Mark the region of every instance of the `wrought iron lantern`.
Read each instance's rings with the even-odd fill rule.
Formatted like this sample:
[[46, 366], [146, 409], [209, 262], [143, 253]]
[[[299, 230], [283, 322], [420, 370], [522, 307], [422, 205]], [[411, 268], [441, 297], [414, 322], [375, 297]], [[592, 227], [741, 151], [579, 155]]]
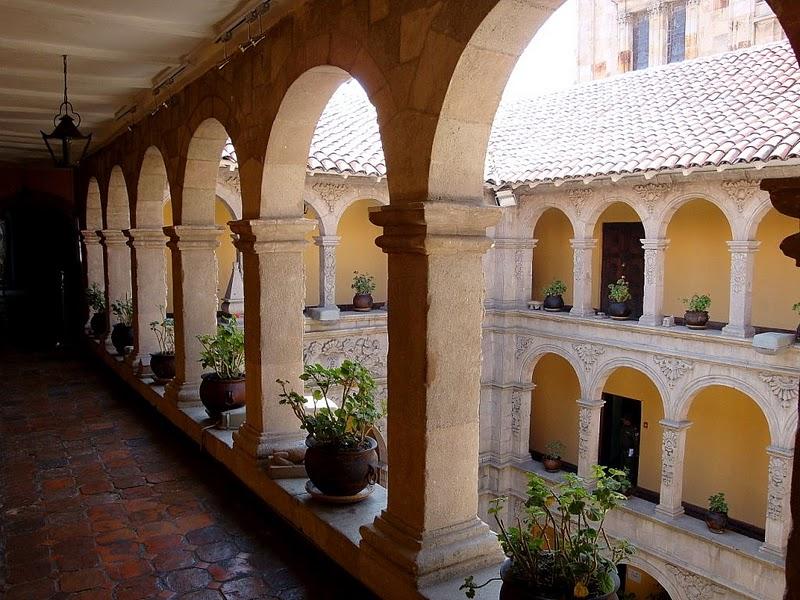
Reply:
[[81, 117], [74, 109], [68, 99], [67, 90], [67, 55], [63, 55], [64, 75], [64, 99], [60, 106], [58, 114], [53, 118], [54, 128], [52, 133], [48, 134], [41, 132], [42, 137], [56, 166], [61, 167], [70, 167], [78, 164], [85, 156], [92, 138], [92, 134], [84, 135], [80, 132]]

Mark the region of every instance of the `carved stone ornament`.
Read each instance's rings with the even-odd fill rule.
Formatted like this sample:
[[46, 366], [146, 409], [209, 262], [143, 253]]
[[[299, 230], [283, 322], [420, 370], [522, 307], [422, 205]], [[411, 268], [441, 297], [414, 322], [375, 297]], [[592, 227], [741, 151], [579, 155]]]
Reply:
[[318, 182], [313, 185], [312, 188], [328, 206], [330, 212], [334, 212], [336, 204], [341, 198], [347, 190], [347, 185], [327, 182]]
[[590, 432], [593, 413], [592, 409], [587, 407], [581, 407], [579, 411], [579, 456], [585, 459], [588, 455], [590, 440]]
[[738, 212], [743, 213], [748, 202], [753, 196], [760, 186], [760, 180], [739, 179], [737, 180], [730, 180], [722, 182], [721, 186], [726, 192], [736, 207]]
[[580, 217], [582, 212], [583, 207], [591, 198], [594, 191], [590, 188], [576, 188], [568, 190], [567, 194], [573, 205], [576, 215]]
[[784, 499], [787, 492], [787, 479], [789, 475], [789, 464], [788, 459], [778, 456], [770, 456], [768, 470], [769, 474], [768, 485], [768, 498], [767, 517], [772, 520], [783, 521], [783, 511]]
[[584, 366], [584, 371], [589, 372], [595, 364], [601, 355], [605, 353], [605, 348], [594, 344], [573, 344], [573, 348]]
[[519, 358], [525, 354], [534, 344], [534, 338], [527, 336], [516, 336], [515, 358]]
[[646, 205], [648, 213], [652, 215], [655, 209], [656, 204], [664, 198], [671, 188], [670, 184], [660, 184], [648, 183], [650, 184], [638, 185], [633, 188], [640, 196]]
[[382, 378], [386, 376], [387, 370], [387, 352], [379, 337], [347, 337], [324, 340], [313, 340], [307, 343], [304, 348], [304, 364], [319, 362], [329, 367], [339, 366], [345, 359], [356, 360], [370, 370], [374, 377]]
[[660, 251], [653, 249], [645, 249], [644, 252], [645, 279], [645, 283], [652, 286], [656, 284], [656, 262], [658, 258], [657, 253]]
[[731, 255], [731, 277], [730, 281], [731, 289], [735, 294], [739, 294], [743, 292], [747, 284], [747, 268], [748, 254], [736, 252]]
[[723, 594], [724, 590], [712, 581], [673, 564], [666, 564], [667, 569], [673, 576], [677, 580], [678, 586], [689, 600], [709, 600], [719, 594]]
[[324, 246], [321, 248], [323, 267], [322, 272], [324, 301], [324, 305], [329, 306], [335, 306], [335, 292], [336, 270], [336, 251], [334, 246]]
[[670, 388], [674, 387], [677, 382], [682, 378], [685, 373], [694, 368], [692, 363], [678, 358], [659, 355], [653, 357], [655, 363], [658, 365]]
[[239, 195], [241, 195], [241, 183], [238, 170], [231, 171], [227, 169], [220, 169], [221, 179], [223, 184], [231, 188]]
[[513, 434], [519, 434], [521, 430], [521, 411], [522, 397], [520, 391], [513, 391], [511, 398], [511, 429]]
[[678, 432], [670, 430], [665, 430], [663, 434], [662, 445], [662, 481], [666, 486], [671, 486], [673, 482], [675, 461], [675, 453], [677, 448], [679, 436]]
[[800, 387], [800, 378], [792, 376], [785, 376], [766, 372], [762, 372], [760, 377], [768, 386], [772, 394], [778, 401], [783, 409], [787, 409], [792, 408], [797, 406]]
[[514, 253], [514, 273], [516, 281], [522, 280], [525, 276], [525, 254], [523, 250], [516, 249]]

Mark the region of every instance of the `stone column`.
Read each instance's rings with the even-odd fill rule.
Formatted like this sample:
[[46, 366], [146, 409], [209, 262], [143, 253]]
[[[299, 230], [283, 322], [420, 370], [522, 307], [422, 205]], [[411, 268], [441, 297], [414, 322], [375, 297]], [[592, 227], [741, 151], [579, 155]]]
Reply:
[[665, 251], [669, 244], [670, 239], [640, 239], [644, 252], [644, 275], [643, 298], [643, 313], [639, 320], [641, 324], [652, 326], [661, 326], [663, 318], [664, 281], [665, 267]]
[[578, 476], [586, 478], [590, 477], [592, 473], [592, 466], [598, 464], [599, 458], [599, 441], [602, 409], [606, 401], [601, 400], [595, 400], [579, 399], [578, 444]]
[[87, 287], [91, 287], [92, 284], [97, 284], [101, 289], [105, 287], [103, 261], [103, 247], [98, 232], [90, 230], [81, 230], [81, 240], [83, 244], [83, 251], [87, 282]]
[[666, 7], [665, 0], [655, 0], [648, 9], [649, 17], [649, 67], [659, 66], [665, 64], [666, 60], [667, 33], [666, 12]]
[[388, 456], [396, 458], [390, 462], [387, 506], [371, 525], [361, 527], [361, 571], [372, 585], [392, 590], [395, 598], [413, 597], [416, 588], [500, 562], [501, 557], [496, 538], [477, 516], [478, 498], [479, 407], [484, 286], [481, 256], [491, 244], [485, 230], [499, 219], [499, 209], [440, 201], [427, 201], [371, 209], [370, 219], [385, 231], [376, 242], [388, 254], [390, 311], [388, 315], [389, 348], [388, 359]]
[[699, 5], [701, 0], [687, 0], [686, 5], [685, 40], [685, 57], [687, 60], [698, 57], [700, 11]]
[[593, 316], [595, 312], [592, 306], [592, 252], [597, 243], [597, 239], [571, 239], [570, 243], [573, 249], [573, 306], [569, 314], [577, 316]]
[[794, 451], [795, 450], [771, 446], [766, 449], [769, 457], [768, 499], [765, 532], [765, 543], [760, 548], [764, 551], [783, 556], [786, 551], [788, 539], [792, 524], [790, 505], [791, 485]]
[[677, 421], [665, 419], [660, 421], [662, 428], [662, 456], [660, 502], [655, 510], [662, 515], [672, 518], [685, 513], [682, 504], [682, 495], [686, 433], [692, 422], [687, 421]]
[[111, 311], [111, 304], [117, 300], [123, 300], [131, 295], [131, 256], [125, 235], [119, 230], [102, 230], [97, 232], [104, 248], [105, 268], [105, 283], [107, 306], [110, 328], [118, 322]]
[[303, 385], [299, 378], [303, 368], [304, 301], [305, 297], [303, 249], [306, 243], [305, 234], [314, 227], [314, 221], [297, 218], [241, 220], [229, 224], [238, 238], [235, 245], [242, 253], [244, 263], [246, 363], [246, 420], [238, 432], [234, 433], [234, 447], [253, 459], [266, 458], [272, 451], [303, 439], [297, 419], [288, 407], [278, 405], [280, 388], [275, 379], [288, 380], [291, 388], [302, 393]]
[[[226, 290], [220, 306], [220, 310], [225, 313], [233, 316], [242, 317], [244, 310], [244, 291], [242, 271], [242, 259], [241, 254], [237, 249], [236, 257]], [[232, 235], [234, 243], [236, 242], [236, 236]]]
[[319, 306], [310, 310], [310, 316], [315, 319], [323, 321], [335, 320], [339, 319], [340, 311], [336, 302], [336, 247], [341, 243], [341, 237], [334, 235], [322, 235], [313, 238], [315, 243], [319, 250], [319, 262], [320, 266], [319, 273]]
[[494, 306], [500, 308], [527, 308], [527, 304], [532, 298], [532, 268], [533, 252], [539, 240], [528, 238], [495, 238], [494, 246], [495, 259], [494, 263], [495, 275]]
[[756, 241], [728, 241], [727, 243], [731, 257], [730, 280], [730, 302], [728, 324], [721, 330], [724, 334], [733, 337], [743, 338], [752, 337], [754, 330], [751, 324], [752, 300], [752, 289], [755, 253], [762, 242]]
[[632, 62], [632, 38], [631, 15], [623, 6], [617, 5], [618, 14], [617, 18], [618, 26], [618, 63], [617, 65], [618, 73], [624, 73], [631, 70]]
[[175, 322], [176, 376], [166, 385], [165, 396], [180, 406], [199, 404], [199, 387], [203, 370], [199, 361], [202, 347], [197, 339], [198, 335], [215, 333], [217, 325], [217, 259], [215, 251], [219, 244], [219, 236], [223, 227], [215, 226], [172, 226], [162, 229], [169, 238], [167, 245], [172, 250], [173, 308]]
[[131, 229], [124, 232], [128, 238], [132, 256], [132, 281], [134, 350], [126, 359], [138, 375], [149, 374], [150, 353], [160, 351], [155, 334], [150, 328], [150, 322], [162, 320], [162, 314], [166, 309], [166, 270], [164, 249], [167, 240], [162, 229]]

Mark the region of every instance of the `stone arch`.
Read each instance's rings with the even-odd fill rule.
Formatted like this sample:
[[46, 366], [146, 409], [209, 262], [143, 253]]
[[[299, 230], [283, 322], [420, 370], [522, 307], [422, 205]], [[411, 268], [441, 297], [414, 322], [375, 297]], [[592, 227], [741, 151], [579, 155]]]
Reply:
[[173, 217], [175, 224], [188, 225], [215, 226], [215, 205], [220, 159], [224, 147], [230, 137], [224, 125], [213, 116], [202, 121], [195, 129], [188, 147], [180, 201], [173, 198]]
[[[485, 159], [492, 126], [505, 86], [519, 57], [543, 22], [562, 4], [563, 0], [521, 3], [514, 0], [502, 0], [496, 2], [478, 24], [462, 51], [458, 55], [452, 76], [446, 81], [447, 85], [432, 141], [427, 197], [438, 200], [481, 204], [483, 197]], [[432, 86], [437, 82], [425, 81], [419, 83]], [[481, 85], [476, 86], [474, 81], [480, 81]]]
[[609, 360], [599, 365], [594, 375], [588, 388], [590, 394], [587, 399], [595, 400], [599, 400], [608, 381], [611, 376], [617, 369], [624, 368], [628, 368], [641, 373], [647, 377], [653, 384], [656, 388], [660, 397], [665, 417], [670, 414], [669, 406], [671, 402], [671, 396], [663, 380], [656, 371], [644, 362], [631, 357], [618, 357]]
[[527, 212], [526, 218], [529, 222], [529, 227], [530, 237], [533, 238], [537, 226], [542, 216], [552, 209], [564, 215], [569, 222], [572, 228], [572, 237], [575, 237], [580, 229], [580, 226], [573, 212], [566, 207], [563, 203], [559, 202], [554, 198], [546, 198], [536, 202], [535, 208]]
[[536, 346], [529, 349], [523, 349], [526, 338], [517, 338], [517, 349], [523, 351], [518, 360], [518, 371], [517, 373], [518, 381], [529, 381], [536, 366], [541, 358], [547, 354], [554, 354], [566, 360], [572, 367], [580, 384], [581, 396], [584, 397], [588, 388], [586, 378], [583, 370], [575, 367], [579, 364], [578, 359], [570, 352], [564, 348], [556, 344], [547, 343]]
[[238, 191], [227, 185], [221, 182], [218, 182], [216, 188], [216, 198], [225, 205], [236, 220], [242, 219], [242, 198]]
[[615, 204], [622, 204], [628, 207], [634, 211], [645, 228], [646, 236], [648, 233], [648, 215], [644, 212], [639, 204], [621, 196], [612, 196], [603, 199], [600, 203], [596, 204], [583, 222], [585, 230], [586, 237], [591, 237], [599, 220], [608, 209]]
[[85, 220], [85, 230], [94, 231], [102, 229], [103, 225], [103, 214], [100, 189], [98, 181], [93, 175], [88, 181], [86, 205]]
[[722, 213], [729, 228], [732, 237], [737, 230], [737, 219], [735, 215], [730, 212], [730, 208], [726, 202], [710, 194], [703, 192], [682, 192], [669, 199], [662, 210], [657, 217], [651, 228], [647, 230], [648, 236], [652, 235], [658, 238], [665, 238], [668, 226], [677, 211], [686, 204], [695, 200], [700, 200], [705, 201], [713, 205]]
[[133, 226], [137, 228], [146, 228], [151, 229], [163, 227], [163, 204], [165, 196], [169, 194], [169, 186], [165, 164], [162, 154], [156, 146], [149, 146], [144, 154], [140, 170], [132, 222]]
[[754, 240], [756, 236], [759, 226], [772, 207], [772, 203], [768, 194], [765, 195], [765, 196], [748, 218], [740, 235], [740, 238], [744, 240]]
[[131, 228], [130, 211], [127, 188], [124, 175], [121, 166], [117, 165], [112, 168], [111, 174], [109, 179], [104, 219], [104, 229], [125, 230]]
[[684, 600], [688, 598], [683, 591], [683, 587], [676, 581], [674, 577], [664, 570], [654, 562], [644, 557], [640, 551], [622, 562], [622, 563], [641, 570], [645, 572], [657, 581], [660, 586], [667, 592], [672, 600]]

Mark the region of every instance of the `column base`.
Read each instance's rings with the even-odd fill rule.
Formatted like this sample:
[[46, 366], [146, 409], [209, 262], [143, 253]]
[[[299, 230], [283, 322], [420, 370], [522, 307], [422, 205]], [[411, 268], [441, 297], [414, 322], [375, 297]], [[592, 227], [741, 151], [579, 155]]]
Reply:
[[302, 445], [306, 434], [300, 431], [288, 433], [266, 433], [259, 431], [246, 422], [233, 434], [234, 449], [239, 451], [251, 460], [264, 461], [268, 459], [271, 454], [277, 450], [283, 450]]
[[594, 308], [590, 307], [582, 307], [584, 308], [573, 306], [570, 311], [569, 314], [573, 316], [584, 317], [595, 316], [595, 312]]
[[165, 399], [171, 402], [180, 408], [201, 405], [199, 393], [200, 382], [179, 382], [174, 378], [165, 385]]
[[752, 326], [740, 326], [729, 324], [722, 328], [722, 333], [729, 337], [742, 338], [748, 338], [753, 337], [755, 330]]
[[663, 323], [663, 315], [651, 315], [645, 314], [640, 317], [638, 321], [641, 325], [650, 326], [661, 326]]
[[763, 543], [759, 548], [759, 551], [780, 558], [784, 558], [786, 554], [786, 549], [784, 546], [783, 548], [777, 547], [767, 543]]
[[504, 558], [496, 537], [485, 523], [476, 517], [469, 521], [436, 530], [418, 533], [400, 523], [384, 510], [371, 525], [361, 527], [362, 540], [360, 545], [362, 565], [361, 572], [365, 574], [369, 585], [374, 589], [391, 591], [387, 598], [405, 598], [414, 597], [408, 592], [442, 581], [469, 574], [486, 567], [500, 564]]
[[309, 308], [309, 314], [312, 319], [322, 321], [334, 321], [340, 319], [340, 309], [336, 306], [325, 306], [321, 307]]
[[655, 512], [661, 516], [668, 518], [675, 518], [684, 514], [685, 512], [683, 506], [675, 507], [671, 507], [659, 504], [655, 508]]

